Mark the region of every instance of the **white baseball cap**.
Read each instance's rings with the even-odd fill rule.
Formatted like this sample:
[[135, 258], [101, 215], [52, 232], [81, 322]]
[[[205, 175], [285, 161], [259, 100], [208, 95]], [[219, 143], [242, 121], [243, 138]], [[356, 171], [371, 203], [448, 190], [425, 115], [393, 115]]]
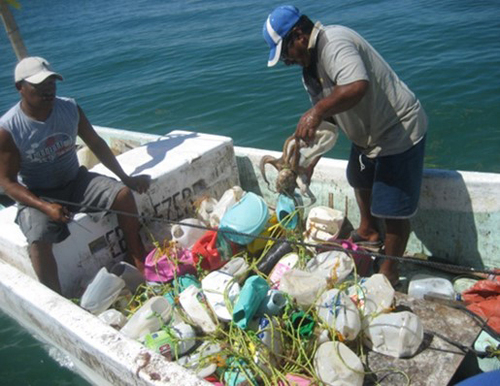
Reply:
[[28, 57], [23, 59], [16, 65], [15, 72], [15, 83], [25, 80], [26, 81], [33, 84], [38, 84], [43, 82], [47, 77], [55, 75], [59, 80], [63, 80], [63, 77], [59, 74], [53, 71], [48, 61], [40, 57]]

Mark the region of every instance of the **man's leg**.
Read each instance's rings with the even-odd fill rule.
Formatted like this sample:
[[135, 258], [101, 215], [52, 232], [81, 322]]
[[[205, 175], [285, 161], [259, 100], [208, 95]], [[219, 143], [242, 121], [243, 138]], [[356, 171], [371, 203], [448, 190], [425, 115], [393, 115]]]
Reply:
[[[386, 219], [385, 222], [386, 227], [385, 246], [385, 254], [389, 256], [396, 256], [400, 257], [404, 255], [410, 232], [410, 221], [407, 219]], [[385, 259], [380, 266], [379, 272], [385, 275], [393, 285], [397, 283], [399, 279], [398, 261], [389, 259]]]
[[52, 244], [47, 242], [39, 241], [34, 241], [30, 247], [30, 255], [33, 267], [41, 283], [58, 293], [61, 294], [61, 289], [58, 274], [58, 270], [56, 261], [52, 251]]
[[378, 241], [380, 237], [377, 227], [377, 220], [371, 213], [370, 207], [371, 205], [371, 189], [354, 189], [356, 198], [360, 213], [360, 223], [357, 232], [360, 236], [369, 241]]
[[128, 259], [130, 263], [133, 263], [142, 273], [144, 270], [144, 261], [146, 253], [142, 240], [139, 234], [140, 224], [137, 217], [137, 207], [132, 193], [129, 188], [125, 187], [119, 191], [111, 207], [111, 209], [132, 214], [133, 216], [122, 214], [117, 215], [119, 225], [123, 232], [125, 240], [127, 244], [128, 252]]

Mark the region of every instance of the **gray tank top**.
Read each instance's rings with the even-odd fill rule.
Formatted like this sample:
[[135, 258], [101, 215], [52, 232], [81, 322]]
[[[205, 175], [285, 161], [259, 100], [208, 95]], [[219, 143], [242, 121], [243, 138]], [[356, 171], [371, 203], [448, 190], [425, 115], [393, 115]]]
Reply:
[[77, 176], [79, 165], [75, 147], [78, 130], [79, 114], [75, 99], [56, 97], [52, 113], [45, 122], [37, 121], [27, 116], [22, 110], [19, 102], [0, 118], [0, 127], [9, 131], [20, 153], [21, 159], [20, 172], [21, 182], [30, 189], [49, 189], [62, 187]]

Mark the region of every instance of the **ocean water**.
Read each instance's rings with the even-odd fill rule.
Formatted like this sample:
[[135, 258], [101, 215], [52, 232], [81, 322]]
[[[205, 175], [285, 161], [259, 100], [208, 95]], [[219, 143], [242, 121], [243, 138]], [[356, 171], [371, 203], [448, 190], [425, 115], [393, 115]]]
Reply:
[[[269, 12], [282, 1], [192, 0], [109, 0], [105, 2], [85, 0], [54, 0], [48, 1], [20, 0], [22, 8], [13, 12], [30, 55], [46, 57], [66, 79], [58, 84], [58, 95], [75, 97], [93, 124], [159, 134], [181, 129], [231, 136], [236, 145], [280, 150], [285, 138], [293, 133], [299, 117], [310, 105], [302, 86], [299, 68], [280, 65], [270, 69], [266, 67], [268, 51], [261, 34], [262, 25]], [[439, 2], [428, 0], [340, 0], [324, 2], [306, 0], [293, 3], [314, 20], [320, 20], [325, 24], [342, 24], [357, 30], [376, 48], [420, 99], [429, 117], [426, 167], [500, 173], [500, 3], [496, 0], [443, 0]], [[40, 344], [3, 313], [0, 317], [0, 385], [86, 385], [85, 381], [59, 364], [44, 346]], [[16, 59], [3, 29], [0, 33], [0, 115], [19, 99], [13, 84], [13, 71]], [[349, 143], [343, 136], [328, 156], [346, 159], [349, 149]]]

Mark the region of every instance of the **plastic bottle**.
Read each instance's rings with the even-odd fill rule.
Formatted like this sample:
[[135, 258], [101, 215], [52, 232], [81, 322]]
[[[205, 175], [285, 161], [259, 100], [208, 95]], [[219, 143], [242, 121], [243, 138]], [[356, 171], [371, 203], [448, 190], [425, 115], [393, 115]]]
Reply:
[[176, 359], [182, 356], [194, 347], [196, 343], [196, 334], [192, 326], [182, 322], [168, 328], [168, 332], [164, 330], [157, 331], [146, 335], [144, 339], [146, 346], [154, 351], [159, 353], [164, 356], [169, 360]]
[[123, 327], [126, 323], [127, 319], [122, 313], [117, 310], [113, 309], [109, 309], [105, 311], [98, 315], [98, 318], [108, 325], [114, 328], [119, 329]]
[[318, 315], [324, 322], [333, 328], [342, 335], [345, 340], [352, 341], [357, 337], [361, 329], [361, 323], [359, 311], [354, 303], [349, 296], [337, 289], [330, 289], [323, 294], [316, 304]]
[[299, 261], [299, 257], [297, 253], [293, 252], [282, 257], [274, 267], [269, 275], [269, 280], [273, 289], [277, 289], [279, 287], [279, 283], [284, 273], [295, 267]]
[[208, 304], [220, 320], [224, 321], [228, 321], [232, 320], [232, 315], [228, 309], [226, 303], [226, 298], [232, 306], [240, 293], [240, 285], [235, 281], [231, 275], [218, 271], [213, 271], [206, 276], [202, 281], [202, 289]]
[[395, 293], [394, 289], [384, 274], [373, 274], [370, 278], [361, 281], [359, 286], [353, 286], [349, 288], [348, 293], [351, 298], [355, 298], [364, 315], [367, 316], [371, 314], [386, 311], [391, 308], [394, 299]]
[[201, 238], [204, 234], [206, 230], [198, 227], [203, 226], [203, 222], [197, 219], [193, 218], [183, 219], [179, 224], [174, 224], [171, 229], [172, 239], [178, 243], [182, 248], [190, 249], [197, 240]]
[[316, 273], [328, 279], [332, 279], [334, 283], [342, 283], [352, 271], [354, 267], [354, 260], [348, 255], [345, 252], [332, 250], [320, 253], [307, 262], [306, 270], [310, 272]]
[[258, 271], [265, 275], [268, 275], [281, 258], [287, 254], [293, 251], [291, 244], [287, 240], [283, 241], [277, 241], [262, 258], [259, 262], [257, 266]]
[[284, 273], [280, 281], [279, 289], [296, 299], [298, 305], [302, 307], [308, 307], [314, 304], [320, 294], [326, 287], [327, 283], [325, 278], [317, 273], [313, 273], [297, 269], [292, 269]]
[[203, 378], [207, 377], [215, 372], [217, 368], [217, 364], [211, 361], [210, 358], [222, 351], [221, 346], [217, 343], [212, 343], [208, 341], [205, 342], [193, 352], [178, 359], [177, 362], [181, 365], [196, 372], [196, 373], [199, 378]]
[[133, 339], [143, 339], [144, 336], [152, 332], [158, 331], [162, 326], [170, 320], [173, 310], [171, 305], [164, 297], [156, 296], [149, 299], [144, 305], [139, 308], [120, 331], [125, 335]]
[[261, 303], [258, 310], [257, 309], [256, 315], [264, 315], [277, 316], [282, 314], [287, 303], [287, 300], [283, 292], [279, 291], [275, 289], [271, 289]]
[[422, 342], [424, 334], [422, 324], [418, 316], [408, 311], [398, 312], [378, 315], [371, 320], [367, 328], [364, 329], [365, 335], [365, 342], [373, 351], [398, 358], [412, 356], [416, 353]]
[[359, 357], [344, 344], [340, 342], [334, 342], [330, 341], [320, 345], [317, 350], [314, 357], [314, 366], [317, 374], [320, 379], [325, 385], [336, 386], [362, 386], [364, 379], [364, 370], [363, 365]]
[[85, 291], [80, 302], [81, 307], [94, 314], [97, 315], [108, 309], [119, 296], [123, 288], [125, 288], [126, 284], [124, 280], [113, 274], [108, 272], [106, 268], [102, 267], [88, 286]]
[[440, 297], [447, 299], [455, 300], [456, 296], [452, 283], [448, 279], [422, 274], [418, 274], [413, 276], [409, 284], [408, 291], [408, 296], [418, 299], [424, 299], [424, 295], [430, 295]]
[[234, 323], [239, 327], [243, 329], [247, 328], [248, 324], [254, 316], [261, 303], [266, 296], [269, 289], [270, 289], [266, 280], [261, 277], [256, 275], [249, 278], [245, 281], [233, 310], [233, 314], [232, 318]]
[[222, 218], [228, 209], [232, 207], [236, 202], [240, 201], [243, 196], [245, 192], [239, 186], [235, 186], [227, 190], [226, 190], [217, 203], [214, 207], [212, 212], [210, 215], [210, 226], [214, 227], [218, 227]]
[[191, 285], [182, 292], [179, 297], [180, 304], [193, 323], [200, 327], [206, 335], [215, 332], [217, 327], [209, 309], [207, 302], [203, 293], [200, 289], [193, 285]]
[[122, 261], [116, 264], [111, 268], [110, 272], [121, 278], [125, 281], [126, 286], [133, 295], [139, 286], [145, 282], [145, 278], [136, 267], [126, 262]]
[[306, 222], [306, 231], [307, 239], [312, 242], [322, 242], [337, 238], [343, 224], [345, 217], [343, 212], [324, 206], [316, 206], [310, 210]]

